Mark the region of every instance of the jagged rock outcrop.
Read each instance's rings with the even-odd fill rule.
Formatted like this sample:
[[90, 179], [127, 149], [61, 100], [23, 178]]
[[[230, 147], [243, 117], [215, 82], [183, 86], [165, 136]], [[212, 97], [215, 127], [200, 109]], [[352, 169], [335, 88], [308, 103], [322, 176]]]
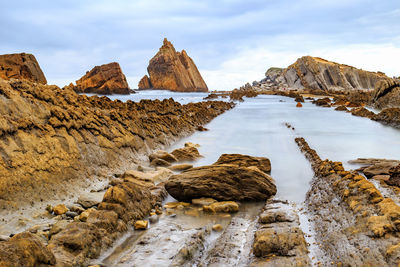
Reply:
[[106, 97], [79, 95], [71, 90], [50, 86], [15, 80], [11, 81], [0, 80], [0, 134], [1, 138], [0, 143], [0, 209], [12, 207], [10, 203], [14, 201], [27, 204], [71, 193], [73, 186], [85, 187], [94, 176], [105, 177], [123, 166], [131, 165], [138, 154], [146, 154], [160, 145], [168, 144], [180, 136], [195, 131], [197, 126], [203, 125], [226, 110], [232, 108], [234, 104], [222, 102], [205, 102], [183, 105], [170, 99], [161, 101], [143, 100], [137, 103], [131, 102], [112, 101]]
[[40, 83], [44, 84], [48, 83], [36, 59], [32, 54], [21, 53], [19, 54], [10, 54], [0, 55], [0, 78], [7, 80], [14, 78], [15, 79], [22, 79]]
[[386, 79], [378, 82], [373, 93], [372, 104], [374, 107], [382, 109], [383, 108], [396, 108], [400, 107], [400, 80], [394, 79]]
[[139, 81], [138, 88], [141, 89], [148, 89], [152, 88], [151, 82], [149, 77], [146, 75]]
[[130, 90], [129, 86], [120, 66], [117, 62], [110, 63], [99, 66], [95, 66], [92, 70], [87, 72], [83, 77], [76, 81], [76, 86], [70, 85], [76, 92], [81, 93], [92, 93], [108, 95], [113, 94], [129, 94]]
[[332, 62], [317, 57], [305, 56], [298, 59], [295, 63], [291, 65], [284, 71], [283, 75], [288, 86], [303, 89], [303, 88], [321, 90], [349, 90], [360, 89], [371, 90], [375, 88], [375, 84], [380, 80], [389, 78], [385, 74], [378, 72], [372, 72], [366, 71], [349, 66]]
[[165, 38], [162, 46], [154, 57], [150, 61], [147, 70], [149, 74], [149, 78], [145, 75], [139, 83], [139, 89], [149, 89], [150, 87], [154, 89], [163, 89], [182, 92], [207, 92], [208, 88], [194, 62], [187, 54], [185, 50], [177, 52], [172, 44]]

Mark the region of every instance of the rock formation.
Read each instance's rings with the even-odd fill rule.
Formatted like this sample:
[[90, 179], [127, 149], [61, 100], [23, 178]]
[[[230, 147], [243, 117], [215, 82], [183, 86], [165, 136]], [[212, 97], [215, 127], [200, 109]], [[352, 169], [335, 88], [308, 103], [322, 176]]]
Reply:
[[145, 75], [139, 83], [139, 89], [149, 89], [150, 87], [153, 89], [163, 89], [182, 92], [207, 92], [208, 88], [196, 66], [192, 59], [187, 54], [185, 50], [177, 52], [172, 44], [165, 38], [162, 46], [154, 57], [150, 61], [147, 69], [149, 76]]
[[396, 79], [386, 79], [378, 82], [373, 93], [372, 101], [372, 105], [377, 108], [396, 108], [400, 107], [400, 81]]
[[0, 55], [0, 78], [7, 80], [14, 78], [15, 79], [23, 79], [44, 84], [48, 83], [47, 82], [45, 77], [35, 57], [31, 54], [19, 53], [21, 54], [10, 54]]
[[167, 144], [184, 133], [193, 132], [198, 125], [203, 125], [226, 110], [232, 108], [234, 104], [222, 102], [205, 102], [183, 105], [170, 99], [161, 101], [143, 100], [137, 103], [130, 101], [123, 103], [119, 101], [112, 101], [105, 97], [79, 95], [71, 90], [50, 86], [15, 80], [11, 81], [0, 80], [0, 92], [3, 97], [0, 98], [0, 134], [3, 138], [0, 142], [0, 178], [0, 208], [10, 207], [10, 201], [19, 201], [25, 203], [34, 202], [54, 197], [54, 195], [66, 195], [74, 185], [84, 186], [90, 183], [90, 177], [99, 175], [105, 177], [140, 154], [146, 154], [157, 146]]
[[111, 62], [113, 63], [106, 64], [99, 66], [95, 66], [92, 70], [88, 72], [82, 77], [76, 81], [76, 86], [70, 85], [76, 92], [81, 93], [92, 93], [109, 95], [110, 94], [129, 94], [130, 90], [126, 78], [117, 62]]
[[291, 65], [284, 71], [283, 75], [288, 86], [301, 89], [305, 88], [309, 89], [332, 90], [348, 90], [361, 89], [370, 90], [374, 89], [376, 83], [381, 80], [388, 78], [385, 74], [378, 72], [372, 72], [366, 71], [349, 66], [332, 62], [317, 57], [305, 56], [298, 59], [295, 63]]

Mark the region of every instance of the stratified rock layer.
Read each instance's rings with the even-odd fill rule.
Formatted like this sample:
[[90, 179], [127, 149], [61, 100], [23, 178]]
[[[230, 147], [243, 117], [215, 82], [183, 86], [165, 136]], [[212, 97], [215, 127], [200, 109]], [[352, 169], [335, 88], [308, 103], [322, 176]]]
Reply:
[[173, 91], [186, 92], [207, 92], [208, 88], [196, 66], [192, 59], [187, 54], [185, 50], [181, 52], [177, 52], [171, 43], [166, 39], [164, 39], [163, 45], [158, 52], [150, 61], [147, 69], [150, 77], [144, 76], [139, 83], [139, 89], [149, 89], [150, 87], [154, 89], [165, 89]]
[[74, 91], [53, 86], [40, 85], [29, 82], [0, 80], [0, 152], [0, 208], [10, 208], [10, 201], [18, 200], [25, 203], [52, 198], [56, 195], [66, 195], [73, 185], [85, 186], [90, 181], [90, 177], [97, 176], [105, 177], [117, 169], [141, 155], [147, 154], [158, 146], [168, 144], [180, 136], [195, 131], [197, 126], [205, 124], [218, 115], [233, 107], [232, 103], [218, 102], [206, 102], [183, 105], [170, 99], [161, 101], [142, 100], [138, 103], [113, 101], [105, 97], [78, 95]]
[[7, 80], [14, 78], [15, 79], [22, 79], [40, 83], [45, 84], [47, 83], [46, 79], [35, 57], [31, 54], [19, 53], [21, 54], [10, 54], [0, 55], [0, 78]]
[[283, 75], [286, 81], [286, 84], [290, 87], [302, 89], [329, 90], [350, 90], [359, 89], [371, 90], [375, 88], [375, 84], [380, 80], [389, 78], [385, 74], [366, 71], [349, 66], [332, 62], [317, 57], [305, 56], [298, 59], [295, 63], [291, 65], [284, 71]]
[[125, 75], [124, 75], [120, 66], [117, 62], [110, 63], [99, 66], [95, 66], [92, 70], [88, 72], [82, 77], [76, 81], [76, 85], [74, 88], [75, 91], [81, 93], [86, 93], [107, 94], [105, 95], [114, 94], [129, 94], [130, 90]]
[[395, 79], [385, 79], [387, 80], [382, 80], [380, 81], [376, 84], [374, 92], [373, 91], [372, 105], [377, 108], [399, 108], [400, 106], [400, 81]]

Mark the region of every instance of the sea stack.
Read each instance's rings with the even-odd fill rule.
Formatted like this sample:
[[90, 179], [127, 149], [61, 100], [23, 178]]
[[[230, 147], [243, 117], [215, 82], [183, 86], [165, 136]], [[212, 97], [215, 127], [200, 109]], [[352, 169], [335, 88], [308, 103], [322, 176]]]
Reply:
[[86, 74], [78, 80], [77, 79], [75, 87], [72, 83], [67, 87], [72, 87], [76, 92], [81, 93], [91, 93], [108, 95], [113, 94], [129, 94], [130, 90], [129, 86], [120, 66], [116, 61], [111, 63], [99, 66], [95, 66], [91, 71], [86, 72]]
[[17, 54], [10, 54], [0, 55], [0, 78], [5, 80], [16, 79], [22, 79], [43, 84], [47, 84], [47, 81], [34, 55], [30, 54], [22, 53]]
[[162, 46], [154, 57], [150, 61], [147, 69], [149, 76], [145, 75], [138, 84], [139, 89], [161, 89], [182, 92], [207, 92], [208, 88], [194, 62], [187, 54], [185, 50], [177, 52], [171, 42], [170, 42], [165, 38]]

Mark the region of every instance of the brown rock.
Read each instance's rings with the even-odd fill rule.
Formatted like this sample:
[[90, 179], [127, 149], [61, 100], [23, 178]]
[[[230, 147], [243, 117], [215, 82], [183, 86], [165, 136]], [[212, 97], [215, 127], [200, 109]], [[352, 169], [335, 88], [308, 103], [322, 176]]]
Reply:
[[210, 205], [203, 206], [203, 210], [206, 212], [217, 213], [234, 213], [239, 211], [239, 206], [236, 202], [232, 201], [224, 201], [222, 202], [217, 202], [213, 203]]
[[223, 230], [223, 228], [221, 224], [216, 224], [212, 226], [212, 230], [218, 232], [219, 232]]
[[146, 230], [148, 225], [148, 221], [144, 220], [140, 220], [136, 221], [134, 226], [135, 230]]
[[39, 237], [33, 234], [26, 232], [13, 236], [9, 241], [4, 242], [0, 242], [0, 266], [47, 266], [56, 264], [56, 260], [54, 256], [50, 250], [45, 246]]
[[397, 166], [399, 164], [395, 162], [380, 162], [375, 164], [374, 164], [364, 169], [363, 172], [368, 178], [370, 178], [376, 175], [389, 175], [389, 172], [392, 168]]
[[86, 73], [83, 77], [76, 81], [75, 92], [86, 93], [107, 94], [105, 95], [114, 94], [129, 94], [130, 90], [126, 78], [117, 62], [111, 62], [113, 63], [105, 64], [100, 66], [96, 66], [90, 71]]
[[372, 105], [376, 107], [381, 109], [384, 108], [399, 108], [400, 106], [400, 81], [396, 79], [386, 79], [378, 82], [375, 87], [373, 94], [372, 101]]
[[184, 148], [176, 149], [170, 153], [179, 161], [193, 161], [201, 157], [201, 156], [197, 148], [193, 146], [185, 146]]
[[304, 106], [299, 102], [297, 102], [296, 107], [300, 108]]
[[247, 155], [237, 154], [222, 154], [220, 157], [213, 165], [228, 164], [234, 165], [242, 167], [249, 167], [254, 166], [258, 168], [260, 170], [266, 173], [270, 173], [271, 171], [271, 164], [269, 159], [264, 157], [255, 157]]
[[174, 165], [167, 168], [173, 171], [182, 171], [187, 170], [194, 167], [193, 166], [192, 164], [177, 164], [179, 165]]
[[355, 108], [351, 110], [351, 114], [355, 116], [370, 118], [373, 118], [375, 115], [376, 114], [372, 112], [363, 107], [359, 108]]
[[276, 188], [273, 179], [268, 175], [257, 168], [249, 167], [241, 167], [233, 165], [215, 165], [199, 167], [190, 169], [180, 174], [174, 175], [166, 182], [165, 187], [169, 194], [179, 201], [190, 201], [197, 198], [208, 197], [223, 201], [234, 200], [240, 201], [265, 200], [276, 194]]
[[167, 152], [162, 150], [159, 150], [149, 156], [149, 158], [150, 162], [151, 162], [156, 159], [161, 159], [171, 163], [174, 162], [178, 161], [177, 160], [173, 155]]
[[139, 80], [138, 88], [141, 89], [151, 89], [152, 87], [151, 82], [148, 76], [146, 74], [145, 77], [144, 75], [140, 81]]
[[20, 53], [22, 54], [10, 54], [0, 55], [0, 78], [5, 80], [14, 79], [23, 79], [44, 84], [48, 83], [35, 57], [31, 54]]
[[216, 199], [208, 198], [201, 198], [197, 199], [192, 199], [192, 204], [195, 205], [204, 206], [208, 206], [218, 201], [214, 200]]
[[149, 83], [142, 81], [146, 76], [140, 81], [143, 83], [139, 83], [139, 89], [147, 89], [148, 84], [154, 89], [165, 89], [173, 91], [188, 92], [207, 92], [208, 89], [196, 66], [191, 58], [187, 54], [185, 50], [181, 52], [176, 52], [172, 44], [165, 38], [163, 42], [163, 46], [159, 49], [158, 53], [150, 60], [149, 65], [147, 69], [150, 77], [150, 82]]
[[347, 106], [339, 106], [334, 109], [337, 111], [347, 111], [349, 110], [345, 107]]
[[60, 215], [65, 214], [68, 210], [68, 208], [63, 204], [60, 204], [56, 205], [54, 208], [53, 206], [53, 211], [56, 215]]
[[378, 72], [369, 72], [349, 66], [328, 61], [317, 57], [305, 56], [300, 58], [293, 64], [283, 71], [283, 77], [286, 84], [290, 87], [302, 89], [306, 88], [310, 89], [327, 91], [330, 90], [347, 90], [374, 89], [377, 82], [388, 78], [385, 74]]

